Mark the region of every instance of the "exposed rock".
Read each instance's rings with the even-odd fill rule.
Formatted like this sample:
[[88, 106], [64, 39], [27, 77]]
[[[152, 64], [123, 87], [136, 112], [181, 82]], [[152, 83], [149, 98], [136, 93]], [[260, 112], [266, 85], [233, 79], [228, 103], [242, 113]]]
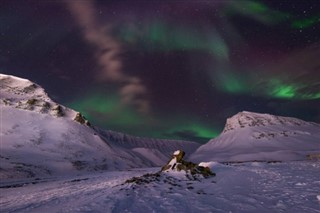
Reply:
[[[170, 161], [166, 165], [162, 167], [161, 171], [154, 173], [148, 173], [139, 177], [134, 177], [127, 180], [121, 185], [128, 184], [132, 184], [131, 187], [125, 190], [133, 190], [141, 185], [147, 185], [155, 187], [158, 183], [162, 186], [167, 186], [168, 190], [172, 190], [174, 186], [179, 188], [183, 187], [187, 190], [191, 190], [191, 191], [195, 189], [193, 185], [194, 182], [202, 181], [210, 177], [214, 177], [215, 173], [212, 172], [209, 167], [200, 166], [194, 163], [185, 161], [183, 159], [185, 152], [181, 150], [174, 151], [174, 153]], [[206, 180], [212, 182], [210, 183], [215, 183], [215, 181]], [[195, 192], [199, 194], [199, 191], [195, 191]], [[202, 194], [206, 194], [203, 191]]]
[[8, 99], [2, 99], [2, 100], [5, 106], [6, 104], [6, 106], [9, 105], [10, 105], [10, 100]]
[[211, 176], [215, 176], [215, 173], [211, 171], [209, 167], [203, 167], [191, 162], [185, 161], [183, 159], [185, 152], [181, 150], [176, 150], [178, 151], [175, 151], [171, 159], [166, 165], [162, 167], [161, 171], [164, 172], [176, 171], [181, 172], [179, 171], [184, 171], [188, 174], [191, 174], [192, 176], [197, 175], [201, 175], [206, 178]]
[[307, 157], [308, 160], [320, 160], [320, 153], [315, 153], [311, 154], [308, 154]]
[[25, 93], [34, 92], [37, 87], [37, 85], [33, 83], [28, 86], [22, 89], [24, 90], [21, 90]]
[[62, 117], [64, 115], [62, 107], [59, 105], [57, 105], [53, 107], [52, 110], [53, 111], [55, 116], [60, 117]]
[[80, 112], [77, 112], [76, 116], [75, 116], [74, 120], [80, 123], [80, 124], [84, 124], [88, 126], [91, 126], [90, 122], [87, 120], [86, 119]]
[[27, 104], [32, 105], [34, 105], [38, 100], [33, 98], [28, 100], [27, 99]]
[[139, 185], [140, 185], [144, 183], [148, 183], [156, 181], [160, 181], [160, 172], [156, 173], [153, 173], [155, 174], [149, 173], [148, 173], [140, 177], [134, 177], [125, 181], [125, 183], [135, 183]]
[[50, 105], [51, 107], [50, 103], [45, 101], [42, 105], [44, 107], [42, 108], [49, 109], [50, 109]]

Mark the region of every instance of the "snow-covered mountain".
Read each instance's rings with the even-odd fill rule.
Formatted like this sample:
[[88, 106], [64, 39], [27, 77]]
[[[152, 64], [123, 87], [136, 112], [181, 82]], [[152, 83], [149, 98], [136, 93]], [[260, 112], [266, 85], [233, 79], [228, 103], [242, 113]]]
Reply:
[[[161, 140], [135, 137], [111, 131], [101, 130], [93, 126], [79, 113], [56, 103], [50, 99], [41, 87], [27, 80], [0, 74], [0, 187], [0, 209], [4, 212], [213, 212], [302, 212], [319, 213], [320, 161], [301, 161], [274, 163], [258, 162], [249, 162], [225, 165], [211, 160], [228, 161], [269, 160], [303, 159], [307, 154], [320, 153], [320, 125], [296, 119], [248, 112], [242, 112], [229, 119], [222, 134], [201, 147], [195, 143], [189, 142]], [[193, 172], [188, 168], [196, 168], [202, 172], [207, 167], [217, 176], [189, 176]], [[173, 151], [180, 149], [190, 153], [198, 148], [197, 152], [189, 156], [195, 161], [204, 161], [198, 165], [182, 160], [183, 155], [181, 151]], [[174, 152], [174, 158], [159, 173], [160, 168], [127, 169], [134, 167], [141, 167], [157, 165], [163, 165]], [[96, 170], [108, 170], [107, 172], [90, 174]], [[58, 174], [69, 175], [57, 177]], [[122, 171], [111, 170], [125, 169]]]
[[296, 118], [284, 117], [267, 114], [263, 114], [243, 111], [233, 116], [227, 120], [224, 130], [218, 137], [211, 140], [206, 144], [200, 147], [191, 155], [190, 159], [197, 162], [207, 161], [267, 161], [302, 160], [314, 155], [320, 154], [320, 125], [315, 123], [304, 121]]
[[55, 175], [76, 174], [85, 171], [108, 170], [126, 169], [130, 168], [152, 166], [160, 166], [164, 164], [173, 151], [178, 149], [193, 150], [199, 147], [199, 144], [193, 142], [149, 139], [130, 136], [121, 133], [99, 130], [91, 125], [80, 113], [56, 103], [48, 97], [43, 88], [36, 84], [28, 80], [12, 76], [0, 74], [0, 101], [1, 113], [0, 115], [1, 127], [0, 137], [1, 141], [0, 164], [0, 179], [34, 177]]

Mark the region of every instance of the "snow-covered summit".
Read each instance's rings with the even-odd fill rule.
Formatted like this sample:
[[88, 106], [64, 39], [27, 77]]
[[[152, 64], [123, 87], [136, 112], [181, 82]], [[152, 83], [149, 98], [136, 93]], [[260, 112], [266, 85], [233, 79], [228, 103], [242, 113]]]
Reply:
[[37, 99], [35, 98], [40, 99], [44, 101], [51, 101], [51, 100], [46, 93], [43, 88], [36, 84], [26, 79], [21, 78], [10, 75], [0, 74], [0, 85], [1, 97], [11, 102], [16, 102], [23, 101], [27, 99], [33, 99], [31, 98]]
[[289, 117], [285, 117], [268, 114], [264, 114], [245, 111], [243, 111], [238, 113], [230, 118], [228, 118], [225, 127], [223, 131], [223, 133], [242, 128], [253, 127], [267, 126], [278, 125], [292, 126], [313, 125], [317, 125], [317, 124], [309, 122], [304, 121], [296, 118]]
[[45, 91], [42, 87], [26, 79], [21, 78], [9, 75], [0, 74], [0, 89], [1, 99], [0, 104], [7, 106], [11, 106], [15, 108], [32, 111], [44, 114], [49, 114], [57, 117], [64, 116], [71, 117], [75, 117], [76, 112], [60, 105], [51, 100]]
[[248, 112], [244, 111], [233, 116], [227, 120], [224, 130], [218, 137], [211, 140], [207, 143], [198, 148], [196, 152], [191, 155], [190, 159], [195, 161], [277, 161], [300, 160], [310, 158], [307, 156], [313, 156], [320, 153], [320, 125], [315, 123], [305, 121], [295, 118]]

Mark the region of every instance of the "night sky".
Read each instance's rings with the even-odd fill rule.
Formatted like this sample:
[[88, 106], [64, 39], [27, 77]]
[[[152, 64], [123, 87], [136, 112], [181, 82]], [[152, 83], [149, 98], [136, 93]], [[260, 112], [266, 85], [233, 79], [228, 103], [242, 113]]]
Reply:
[[0, 0], [0, 72], [29, 79], [41, 85], [55, 101], [81, 112], [96, 126], [140, 136], [189, 140], [198, 141], [203, 143], [216, 136], [222, 131], [227, 118], [243, 110], [295, 117], [320, 123], [320, 0], [253, 0], [169, 1], [139, 0], [90, 1]]

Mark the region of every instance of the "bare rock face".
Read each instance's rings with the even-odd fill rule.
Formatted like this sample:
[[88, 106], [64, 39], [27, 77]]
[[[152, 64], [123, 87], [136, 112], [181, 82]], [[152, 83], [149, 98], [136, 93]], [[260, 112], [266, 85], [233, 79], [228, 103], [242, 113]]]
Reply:
[[53, 112], [56, 117], [62, 117], [64, 114], [63, 110], [61, 106], [57, 104], [58, 105], [55, 105], [52, 109]]
[[215, 173], [211, 171], [209, 167], [206, 167], [200, 166], [194, 163], [182, 160], [185, 155], [185, 152], [181, 150], [178, 150], [174, 152], [172, 157], [170, 161], [164, 166], [162, 167], [161, 172], [166, 172], [175, 171], [179, 171], [177, 172], [183, 171], [193, 176], [196, 175], [201, 175], [206, 178], [211, 176], [215, 176]]
[[75, 121], [80, 123], [81, 124], [88, 125], [86, 126], [91, 126], [90, 122], [87, 120], [86, 119], [80, 112], [78, 112], [75, 117], [74, 119]]

